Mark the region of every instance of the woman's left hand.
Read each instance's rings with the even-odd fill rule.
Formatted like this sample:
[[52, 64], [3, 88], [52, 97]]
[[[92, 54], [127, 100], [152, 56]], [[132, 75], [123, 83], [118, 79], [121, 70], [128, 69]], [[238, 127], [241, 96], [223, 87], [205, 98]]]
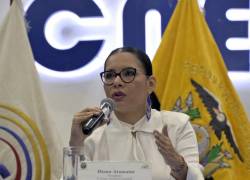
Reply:
[[[168, 133], [167, 126], [164, 126], [162, 130], [162, 133], [160, 133], [156, 130], [154, 131], [154, 135], [156, 140], [156, 144], [158, 147], [159, 152], [161, 153], [165, 161], [171, 168], [171, 175], [175, 177], [177, 179], [186, 179], [187, 171], [187, 165], [183, 157], [176, 152], [174, 148], [168, 135]], [[178, 173], [174, 173], [177, 171], [179, 171]]]

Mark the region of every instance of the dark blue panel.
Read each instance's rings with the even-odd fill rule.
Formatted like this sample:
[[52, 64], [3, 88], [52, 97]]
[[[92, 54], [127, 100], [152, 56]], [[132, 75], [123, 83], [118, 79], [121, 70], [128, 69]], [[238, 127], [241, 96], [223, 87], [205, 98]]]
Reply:
[[207, 0], [205, 8], [206, 10], [206, 19], [219, 48], [224, 59], [225, 63], [229, 70], [236, 71], [249, 71], [249, 51], [231, 51], [226, 48], [225, 43], [228, 38], [233, 37], [241, 37], [248, 38], [248, 21], [228, 21], [225, 14], [228, 9], [233, 8], [249, 8], [249, 0], [218, 0], [220, 1]]
[[[45, 39], [43, 31], [46, 20], [51, 14], [59, 10], [69, 10], [81, 17], [102, 16], [99, 7], [91, 0], [76, 0], [72, 1], [68, 0], [36, 0], [29, 9], [27, 13], [27, 18], [31, 26], [31, 31], [29, 32], [29, 36], [34, 54], [36, 60], [43, 65], [51, 69], [59, 71], [67, 71], [76, 69], [83, 66], [93, 59], [100, 49], [102, 45], [103, 41], [83, 41], [79, 43], [71, 49], [67, 50], [58, 50], [51, 47]], [[248, 37], [248, 22], [232, 22], [227, 20], [225, 14], [228, 9], [233, 8], [249, 8], [249, 0], [218, 0], [220, 1], [207, 0], [206, 2], [205, 11], [206, 19], [213, 35], [217, 43], [228, 69], [234, 71], [249, 71], [249, 51], [231, 51], [226, 48], [225, 45], [226, 40], [231, 37]], [[176, 5], [176, 0], [128, 0], [124, 8], [123, 15], [123, 38], [125, 46], [134, 46], [145, 50], [145, 15], [148, 10], [153, 9], [158, 10], [162, 18], [162, 34], [164, 31]]]
[[162, 24], [162, 33], [163, 33], [168, 22], [171, 16], [176, 4], [176, 0], [128, 0], [124, 9], [123, 18], [124, 24], [123, 28], [124, 34], [124, 45], [127, 46], [132, 46], [145, 50], [145, 16], [147, 11], [151, 9], [153, 9], [158, 10], [161, 15], [162, 19], [161, 18]]

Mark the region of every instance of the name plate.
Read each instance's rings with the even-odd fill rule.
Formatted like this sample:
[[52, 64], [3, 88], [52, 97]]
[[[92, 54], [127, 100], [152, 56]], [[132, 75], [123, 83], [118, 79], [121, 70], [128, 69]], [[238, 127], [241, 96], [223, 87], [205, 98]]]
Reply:
[[131, 180], [152, 180], [152, 173], [151, 166], [144, 162], [139, 162], [135, 161], [131, 162], [126, 162], [94, 161], [82, 161], [79, 163], [78, 172], [78, 180]]

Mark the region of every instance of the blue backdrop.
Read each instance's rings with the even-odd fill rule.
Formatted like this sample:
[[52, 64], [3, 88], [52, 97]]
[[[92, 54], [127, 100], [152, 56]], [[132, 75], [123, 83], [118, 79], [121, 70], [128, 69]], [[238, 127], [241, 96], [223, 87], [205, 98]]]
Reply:
[[[81, 17], [103, 16], [97, 4], [90, 0], [52, 0], [35, 0], [27, 11], [27, 18], [31, 28], [29, 32], [29, 36], [35, 59], [44, 66], [50, 69], [58, 71], [68, 71], [76, 69], [83, 66], [93, 59], [103, 44], [103, 40], [82, 41], [72, 48], [65, 50], [58, 50], [49, 45], [44, 36], [43, 32], [45, 23], [49, 16], [53, 13], [60, 10], [69, 10]], [[205, 7], [205, 17], [217, 43], [227, 66], [230, 71], [249, 71], [250, 67], [249, 62], [249, 50], [242, 50], [232, 51], [226, 48], [225, 43], [228, 38], [233, 37], [242, 37], [247, 38], [248, 36], [248, 21], [230, 21], [227, 19], [225, 14], [228, 9], [233, 8], [249, 8], [249, 0], [221, 0], [217, 1], [213, 0], [207, 0]], [[134, 46], [145, 50], [145, 26], [144, 21], [146, 12], [151, 9], [156, 9], [161, 14], [162, 26], [162, 33], [164, 32], [176, 4], [176, 0], [127, 0], [123, 10], [123, 44], [127, 46]]]

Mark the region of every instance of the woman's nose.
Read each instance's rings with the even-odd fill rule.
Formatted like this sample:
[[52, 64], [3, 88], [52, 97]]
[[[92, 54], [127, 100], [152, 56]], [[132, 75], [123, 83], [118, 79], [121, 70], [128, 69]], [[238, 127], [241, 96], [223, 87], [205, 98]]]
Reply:
[[113, 84], [116, 85], [122, 85], [123, 81], [122, 81], [120, 76], [118, 75], [117, 75], [114, 80]]

